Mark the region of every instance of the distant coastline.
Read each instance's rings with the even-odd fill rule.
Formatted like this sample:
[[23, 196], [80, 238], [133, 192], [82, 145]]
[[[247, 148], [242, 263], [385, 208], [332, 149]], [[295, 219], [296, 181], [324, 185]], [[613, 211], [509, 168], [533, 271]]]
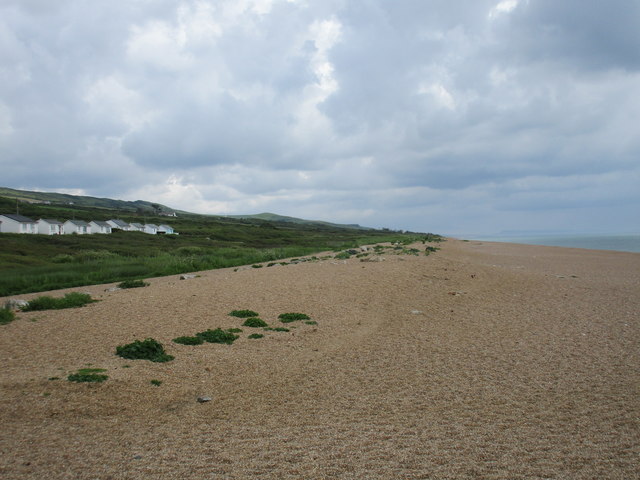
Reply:
[[640, 234], [621, 234], [619, 235], [546, 235], [518, 236], [514, 235], [506, 236], [483, 236], [461, 237], [471, 240], [478, 240], [538, 245], [568, 247], [601, 250], [608, 250], [640, 253]]

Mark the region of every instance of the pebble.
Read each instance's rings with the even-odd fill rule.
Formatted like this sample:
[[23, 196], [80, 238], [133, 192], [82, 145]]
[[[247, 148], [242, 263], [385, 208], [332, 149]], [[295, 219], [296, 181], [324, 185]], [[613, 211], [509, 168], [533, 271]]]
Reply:
[[197, 402], [202, 403], [210, 402], [213, 399], [210, 397], [205, 396], [201, 396], [197, 398]]

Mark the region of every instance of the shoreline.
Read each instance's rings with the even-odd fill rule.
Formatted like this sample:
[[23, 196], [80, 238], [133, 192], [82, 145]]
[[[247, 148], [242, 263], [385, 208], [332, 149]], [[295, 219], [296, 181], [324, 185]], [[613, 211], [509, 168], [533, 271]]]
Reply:
[[[149, 287], [105, 293], [106, 284], [56, 291], [88, 291], [102, 301], [79, 309], [22, 313], [11, 324], [0, 326], [0, 348], [4, 367], [0, 375], [0, 419], [5, 427], [0, 435], [0, 472], [10, 478], [206, 478], [494, 478], [632, 478], [640, 458], [639, 396], [640, 366], [637, 350], [640, 338], [640, 254], [451, 239], [439, 245], [443, 249], [429, 256], [386, 256], [382, 262], [333, 261], [244, 270], [223, 269], [201, 272], [198, 278], [181, 281], [176, 276], [148, 279]], [[211, 328], [240, 326], [229, 310], [251, 308], [274, 327], [280, 312], [306, 312], [318, 325], [298, 324], [288, 332], [264, 332], [264, 339], [248, 340], [249, 327], [233, 345], [178, 346], [170, 339]], [[115, 346], [148, 337], [157, 338], [176, 359], [165, 364], [115, 357]], [[89, 365], [106, 369], [110, 379], [96, 386], [66, 382], [66, 374]], [[208, 395], [213, 401], [201, 405], [196, 398]], [[44, 292], [10, 297], [31, 298]]]

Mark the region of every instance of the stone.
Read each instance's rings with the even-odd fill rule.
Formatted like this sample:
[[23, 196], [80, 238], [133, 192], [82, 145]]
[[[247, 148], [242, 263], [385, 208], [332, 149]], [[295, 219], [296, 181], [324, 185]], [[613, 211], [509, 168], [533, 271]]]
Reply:
[[415, 315], [419, 315], [423, 314], [423, 312], [419, 310], [413, 310], [412, 309], [411, 314]]
[[24, 300], [20, 299], [8, 299], [5, 303], [4, 308], [10, 310], [18, 310], [28, 305], [28, 302]]
[[196, 278], [196, 275], [194, 274], [183, 274], [180, 276], [180, 280], [184, 280]]
[[213, 399], [211, 397], [205, 396], [201, 396], [197, 398], [197, 402], [200, 403], [204, 403], [209, 402]]

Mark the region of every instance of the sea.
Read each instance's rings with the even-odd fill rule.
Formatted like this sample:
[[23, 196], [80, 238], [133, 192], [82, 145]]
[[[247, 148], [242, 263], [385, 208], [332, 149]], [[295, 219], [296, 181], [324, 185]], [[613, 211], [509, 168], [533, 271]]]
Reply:
[[640, 252], [640, 234], [622, 234], [618, 235], [555, 235], [533, 236], [478, 236], [468, 237], [468, 239], [536, 245], [570, 247], [601, 250], [609, 250], [631, 252]]

